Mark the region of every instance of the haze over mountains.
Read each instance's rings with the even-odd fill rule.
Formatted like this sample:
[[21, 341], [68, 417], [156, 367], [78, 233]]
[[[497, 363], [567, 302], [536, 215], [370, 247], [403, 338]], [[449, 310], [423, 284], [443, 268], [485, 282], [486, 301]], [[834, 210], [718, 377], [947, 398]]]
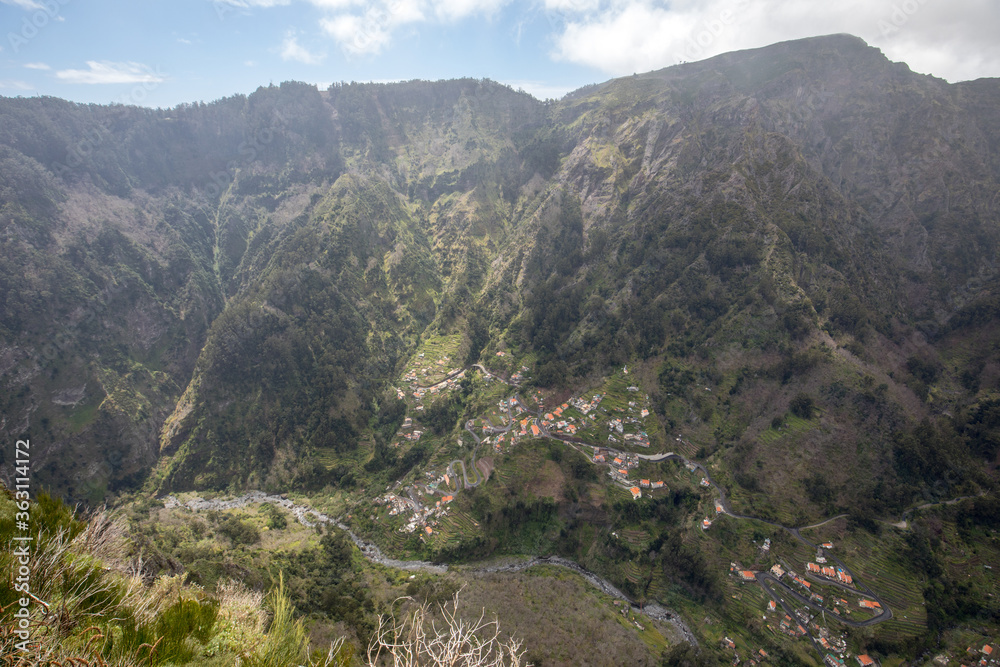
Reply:
[[[462, 333], [467, 363], [505, 348], [534, 353], [536, 378], [542, 386], [582, 387], [613, 366], [640, 363], [665, 430], [694, 429], [733, 466], [776, 455], [755, 440], [798, 394], [809, 395], [827, 426], [788, 447], [815, 461], [840, 460], [826, 478], [836, 496], [858, 485], [898, 507], [927, 487], [945, 495], [996, 455], [996, 316], [1000, 86], [995, 79], [952, 84], [910, 71], [854, 37], [838, 35], [773, 45], [596, 85], [547, 104], [493, 82], [476, 80], [338, 85], [324, 92], [297, 82], [260, 89], [251, 95], [164, 110], [74, 104], [51, 98], [0, 99], [0, 173], [3, 235], [0, 337], [4, 439], [33, 433], [37, 481], [77, 501], [137, 483], [158, 463], [156, 489], [320, 488], [332, 480], [316, 454], [371, 455], [386, 390], [422, 333]], [[945, 445], [917, 445], [927, 466], [906, 472], [894, 460], [899, 434], [924, 421], [933, 429], [942, 415], [954, 418]], [[756, 482], [767, 492], [772, 472]]]
[[[76, 104], [53, 98], [0, 98], [0, 440], [31, 439], [32, 484], [74, 502], [119, 501], [146, 578], [185, 573], [188, 602], [213, 618], [233, 576], [259, 592], [281, 571], [279, 600], [291, 601], [323, 643], [339, 635], [364, 648], [380, 614], [403, 595], [439, 602], [463, 586], [476, 604], [496, 604], [539, 664], [716, 664], [770, 654], [774, 664], [819, 664], [825, 650], [897, 660], [963, 661], [966, 647], [997, 641], [1000, 589], [989, 564], [1000, 558], [995, 472], [1000, 452], [1000, 79], [950, 83], [914, 72], [847, 34], [777, 44], [590, 86], [547, 104], [489, 80], [334, 85], [326, 91], [295, 81], [214, 102], [161, 109]], [[469, 566], [411, 576], [364, 561], [334, 518], [394, 556]], [[551, 555], [597, 575], [498, 572], [488, 558]], [[612, 584], [638, 605], [660, 603], [688, 624], [680, 636], [606, 596]], [[195, 641], [187, 628], [175, 642], [190, 656], [244, 655], [239, 641], [217, 654], [209, 632]], [[296, 524], [283, 511], [310, 506], [330, 519], [323, 531]], [[70, 525], [68, 513], [45, 500], [37, 515]], [[193, 497], [265, 491], [233, 504]], [[2, 480], [10, 487], [14, 452], [1, 448]], [[298, 654], [308, 655], [303, 626], [294, 626]], [[780, 568], [810, 572], [811, 584]], [[781, 622], [795, 613], [808, 630]]]

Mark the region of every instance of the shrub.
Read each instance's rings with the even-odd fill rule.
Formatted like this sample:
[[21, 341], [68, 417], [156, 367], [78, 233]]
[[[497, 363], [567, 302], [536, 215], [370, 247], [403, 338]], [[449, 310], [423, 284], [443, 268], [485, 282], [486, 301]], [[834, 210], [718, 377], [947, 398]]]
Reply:
[[801, 393], [792, 399], [789, 408], [793, 414], [803, 419], [811, 419], [815, 406], [814, 400], [806, 394]]
[[278, 509], [274, 504], [266, 503], [261, 506], [261, 512], [266, 518], [266, 524], [269, 529], [283, 529], [287, 527], [287, 519], [282, 511]]
[[257, 543], [260, 539], [260, 532], [254, 525], [246, 521], [241, 520], [233, 516], [229, 516], [220, 523], [218, 527], [218, 532], [231, 540], [234, 545], [244, 544], [247, 545]]

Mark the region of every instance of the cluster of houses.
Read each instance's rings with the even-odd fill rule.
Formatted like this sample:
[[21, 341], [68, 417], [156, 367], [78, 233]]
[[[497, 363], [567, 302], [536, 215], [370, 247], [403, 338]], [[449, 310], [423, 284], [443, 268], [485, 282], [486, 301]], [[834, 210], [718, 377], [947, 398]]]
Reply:
[[[747, 661], [747, 666], [754, 666], [767, 660], [769, 654], [762, 648], [755, 651], [753, 651]], [[722, 647], [736, 651], [736, 642], [727, 636], [721, 640]], [[740, 664], [740, 659], [738, 654], [734, 653], [734, 658], [731, 664], [736, 665]]]
[[[843, 654], [839, 657], [828, 652], [824, 658], [824, 665], [831, 667], [853, 667], [857, 665], [861, 667], [877, 667], [881, 664], [878, 661], [866, 654], [856, 655], [846, 663]], [[822, 640], [819, 644], [823, 645]]]
[[[417, 386], [418, 378], [440, 373], [448, 374], [455, 371], [445, 368], [435, 369], [430, 366], [411, 367], [403, 377], [403, 381], [409, 383], [409, 395], [415, 400], [414, 411], [419, 412], [424, 410], [423, 400], [427, 396], [433, 396], [442, 392], [456, 388], [458, 384], [465, 376], [465, 369], [430, 387]], [[407, 392], [395, 387], [397, 396], [401, 401], [406, 398]], [[446, 355], [434, 363], [439, 366], [445, 366], [450, 358]], [[420, 353], [417, 358], [421, 359], [424, 357], [424, 353]]]
[[861, 667], [877, 667], [881, 664], [878, 661], [866, 654], [857, 655], [846, 664], [843, 656], [839, 657], [831, 654], [827, 654], [824, 658], [824, 664], [830, 667], [846, 667], [848, 664], [852, 666], [857, 665]]
[[[810, 635], [823, 650], [829, 651], [824, 658], [824, 664], [839, 667], [845, 667], [845, 656], [851, 665], [857, 664], [864, 667], [878, 663], [868, 655], [857, 655], [852, 658], [847, 651], [846, 636], [830, 634], [829, 629], [810, 616], [806, 609], [796, 609], [792, 615], [779, 608], [776, 600], [771, 599], [766, 602], [765, 612], [781, 614], [781, 617], [776, 628], [769, 623], [767, 628], [795, 639]], [[786, 575], [802, 587], [812, 600], [822, 605], [824, 600], [821, 595], [810, 591], [811, 583], [791, 571], [786, 572], [779, 563], [770, 567], [770, 573], [780, 579]], [[757, 573], [745, 568], [733, 561], [730, 565], [731, 576], [741, 583], [756, 582]], [[862, 607], [877, 610], [881, 608], [877, 602], [863, 597], [858, 604]], [[834, 605], [843, 605], [846, 609], [849, 603], [844, 599], [833, 599]], [[726, 637], [723, 643], [733, 649], [733, 644], [726, 644], [731, 641]], [[840, 612], [834, 607], [835, 613]], [[807, 631], [811, 627], [813, 632]]]
[[624, 435], [623, 439], [626, 443], [647, 448], [650, 446], [648, 434], [644, 431], [636, 434], [629, 433]]
[[634, 499], [642, 498], [642, 489], [665, 489], [667, 484], [662, 480], [640, 479], [638, 486], [630, 484], [629, 475], [630, 470], [639, 465], [639, 459], [637, 455], [604, 448], [596, 448], [592, 461], [596, 464], [607, 464], [609, 468], [609, 476], [617, 482], [623, 484], [629, 484], [629, 489]]
[[794, 582], [799, 585], [804, 589], [807, 594], [811, 595], [811, 583], [805, 579], [799, 576], [793, 572], [789, 572], [789, 576], [792, 580]]
[[853, 580], [852, 576], [842, 569], [824, 565], [822, 566], [812, 562], [806, 564], [807, 571], [812, 574], [824, 577], [841, 583], [846, 585], [853, 586]]
[[971, 646], [967, 648], [967, 652], [968, 656], [974, 656], [970, 662], [965, 662], [961, 663], [962, 667], [971, 667], [976, 664], [980, 667], [994, 667], [1000, 664], [1000, 657], [997, 650], [991, 644], [984, 644], [981, 649], [976, 648]]
[[415, 503], [409, 498], [394, 494], [387, 494], [373, 501], [376, 504], [386, 504], [389, 508], [389, 515], [392, 516], [415, 510]]
[[831, 651], [835, 651], [843, 655], [847, 649], [846, 641], [843, 636], [838, 637], [829, 635], [828, 629], [824, 627], [818, 627], [819, 636], [816, 641], [825, 649]]
[[545, 414], [541, 422], [542, 427], [567, 435], [575, 435], [579, 428], [586, 428], [586, 421], [578, 426], [574, 417], [564, 416], [563, 412], [570, 407], [569, 403], [564, 403], [551, 412]]
[[522, 366], [521, 371], [516, 372], [511, 376], [510, 380], [512, 384], [520, 384], [526, 377], [525, 372], [526, 374], [529, 370], [527, 366]]
[[585, 415], [588, 415], [590, 412], [598, 407], [603, 399], [604, 394], [595, 394], [590, 402], [582, 398], [574, 398], [570, 400], [570, 403]]
[[793, 638], [801, 637], [806, 635], [806, 629], [802, 624], [787, 614], [785, 614], [779, 625], [779, 631]]
[[[414, 425], [410, 417], [406, 417], [401, 428], [400, 436], [403, 440], [412, 441], [418, 441], [425, 431], [413, 428]], [[398, 441], [393, 443], [393, 447], [398, 447], [401, 443]]]
[[422, 527], [429, 536], [433, 531], [433, 527], [437, 526], [439, 518], [447, 514], [447, 506], [454, 500], [454, 496], [446, 491], [442, 492], [437, 489], [443, 484], [446, 490], [449, 486], [451, 481], [448, 474], [438, 475], [432, 471], [424, 474], [428, 482], [414, 485], [413, 489], [426, 494], [443, 494], [441, 498], [435, 501], [433, 505], [423, 505], [407, 495], [406, 490], [411, 487], [405, 487], [397, 493], [388, 492], [372, 501], [377, 505], [385, 505], [389, 507], [388, 516], [409, 515], [407, 523], [400, 528], [400, 532], [411, 533]]

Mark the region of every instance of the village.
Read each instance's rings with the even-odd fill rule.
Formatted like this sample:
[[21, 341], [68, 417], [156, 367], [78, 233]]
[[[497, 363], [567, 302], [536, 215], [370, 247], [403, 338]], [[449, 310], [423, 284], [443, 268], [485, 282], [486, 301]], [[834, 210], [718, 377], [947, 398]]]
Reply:
[[[391, 444], [395, 448], [419, 441], [428, 430], [419, 424], [426, 402], [455, 389], [473, 368], [482, 372], [486, 383], [501, 382], [514, 391], [496, 403], [495, 409], [466, 423], [465, 430], [472, 441], [471, 466], [459, 459], [450, 462], [444, 472], [428, 471], [418, 480], [407, 485], [398, 482], [375, 501], [376, 505], [388, 507], [386, 516], [401, 522], [398, 531], [405, 533], [420, 532], [424, 539], [430, 538], [443, 518], [447, 516], [455, 493], [484, 481], [483, 472], [477, 468], [476, 458], [486, 454], [503, 455], [525, 440], [543, 438], [555, 439], [584, 454], [593, 464], [607, 467], [607, 477], [638, 501], [645, 491], [667, 490], [664, 480], [635, 479], [633, 473], [642, 462], [638, 455], [623, 448], [649, 449], [650, 441], [645, 422], [650, 415], [649, 397], [632, 384], [626, 387], [627, 399], [611, 409], [602, 406], [608, 392], [571, 397], [552, 408], [546, 407], [546, 398], [537, 390], [522, 397], [518, 389], [529, 376], [529, 369], [524, 365], [507, 380], [479, 365], [463, 369], [454, 368], [451, 355], [428, 356], [428, 352], [419, 352], [401, 376], [401, 387], [394, 387], [397, 397], [407, 403], [408, 413]], [[462, 437], [457, 444], [466, 444]]]
[[[607, 479], [639, 501], [647, 494], [667, 493], [667, 482], [643, 472], [660, 468], [648, 465], [669, 459], [679, 460], [693, 477], [691, 483], [704, 490], [715, 490], [722, 495], [711, 502], [715, 516], [704, 516], [699, 526], [708, 532], [719, 517], [729, 515], [724, 496], [703, 466], [674, 453], [644, 454], [650, 447], [650, 398], [635, 385], [625, 382], [628, 367], [598, 390], [564, 398], [558, 403], [538, 390], [528, 391], [522, 387], [530, 377], [529, 367], [522, 365], [507, 378], [478, 364], [464, 369], [455, 368], [450, 354], [430, 355], [421, 351], [406, 370], [396, 395], [407, 403], [407, 413], [392, 445], [418, 442], [427, 432], [420, 419], [427, 401], [459, 388], [470, 372], [481, 372], [485, 383], [503, 393], [485, 413], [467, 421], [457, 443], [458, 458], [438, 463], [408, 483], [398, 481], [374, 502], [384, 509], [384, 520], [398, 533], [417, 536], [424, 542], [438, 538], [438, 531], [455, 510], [457, 493], [485, 482], [492, 469], [476, 461], [478, 457], [496, 457], [511, 453], [517, 447], [541, 439], [554, 439], [584, 455], [591, 464], [604, 468]], [[816, 546], [815, 556], [795, 569], [781, 559], [762, 572], [732, 562], [729, 573], [738, 586], [753, 584], [764, 591], [768, 599], [761, 612], [767, 630], [777, 636], [808, 641], [828, 666], [880, 664], [869, 654], [852, 654], [848, 647], [846, 626], [860, 627], [877, 623], [893, 615], [873, 593], [857, 585], [852, 574], [829, 554], [835, 545], [825, 542]], [[743, 661], [752, 666], [769, 661], [766, 648], [741, 646], [727, 636], [722, 642], [724, 648], [733, 649], [733, 665]], [[992, 647], [988, 643], [981, 649], [969, 648], [969, 655], [978, 659], [966, 664], [996, 665]], [[762, 556], [769, 556], [772, 541], [766, 538], [757, 546]], [[463, 525], [478, 528], [477, 522], [465, 516]]]
[[[857, 664], [865, 667], [878, 664], [877, 660], [866, 654], [852, 655], [848, 648], [845, 626], [861, 627], [877, 622], [889, 614], [875, 596], [855, 586], [853, 577], [844, 567], [823, 565], [812, 561], [803, 563], [804, 573], [800, 574], [782, 561], [763, 571], [754, 571], [734, 562], [730, 564], [730, 576], [740, 584], [759, 584], [768, 597], [763, 616], [768, 631], [795, 639], [803, 638], [811, 642], [824, 658], [824, 664], [831, 665]], [[828, 559], [824, 554], [835, 546], [827, 542], [818, 546], [816, 560], [825, 564]], [[839, 625], [840, 631], [832, 631], [827, 622], [827, 612], [844, 621]], [[762, 554], [770, 550], [770, 540], [760, 547]]]

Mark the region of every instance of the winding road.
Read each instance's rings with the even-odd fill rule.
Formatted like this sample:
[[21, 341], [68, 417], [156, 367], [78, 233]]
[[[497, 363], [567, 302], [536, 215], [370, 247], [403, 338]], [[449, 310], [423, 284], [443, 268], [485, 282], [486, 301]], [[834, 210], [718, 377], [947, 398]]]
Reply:
[[[273, 503], [289, 509], [299, 522], [307, 526], [323, 523], [333, 525], [345, 532], [369, 561], [399, 569], [442, 573], [448, 571], [448, 565], [423, 561], [404, 561], [386, 557], [376, 545], [360, 538], [341, 522], [283, 497], [255, 491], [231, 500], [204, 500], [197, 497], [183, 504], [192, 510], [231, 509], [253, 502]], [[640, 607], [608, 581], [567, 559], [556, 557], [536, 557], [506, 565], [484, 564], [461, 568], [465, 571], [476, 573], [518, 572], [537, 565], [552, 565], [566, 568], [578, 573], [601, 591], [627, 602], [634, 611], [656, 620], [672, 623], [689, 643], [697, 646], [697, 639], [678, 614], [655, 604]], [[638, 454], [638, 458], [651, 462], [674, 460], [700, 471], [718, 494], [723, 513], [735, 519], [756, 521], [783, 530], [810, 548], [821, 548], [801, 535], [800, 530], [818, 527], [843, 516], [839, 515], [810, 526], [790, 528], [769, 520], [734, 512], [725, 491], [713, 478], [705, 466], [673, 452], [652, 455]], [[791, 599], [813, 612], [830, 611], [802, 595], [768, 572], [755, 573], [755, 580], [791, 617], [796, 618], [796, 610], [786, 601]], [[863, 621], [854, 621], [840, 616], [836, 619], [850, 627], [867, 627], [893, 618], [892, 610], [877, 594], [859, 580], [843, 562], [827, 551], [826, 555], [853, 578], [857, 588], [849, 588], [829, 580], [811, 578], [853, 593], [863, 593], [879, 603], [882, 609], [879, 615]], [[456, 487], [472, 488], [486, 481], [476, 466], [476, 457], [482, 441], [469, 420], [464, 426], [475, 442], [471, 459], [474, 476], [470, 481], [464, 459], [455, 459], [448, 464], [448, 473], [456, 478]], [[432, 385], [414, 385], [424, 389], [442, 386], [471, 368], [477, 368], [488, 377], [497, 379], [512, 387], [517, 385], [489, 371], [480, 363], [450, 373]], [[558, 440], [580, 451], [579, 444], [594, 446], [578, 438], [552, 433], [541, 427], [540, 436]], [[506, 402], [508, 421], [505, 427], [487, 427], [491, 434], [509, 433], [515, 423], [511, 408], [512, 402], [509, 398]], [[540, 416], [542, 412], [531, 410], [515, 391], [513, 401], [529, 414]], [[816, 650], [822, 655], [822, 649], [807, 628], [806, 633]], [[182, 505], [176, 498], [168, 495], [165, 505], [169, 507]], [[455, 472], [461, 466], [461, 479]], [[411, 491], [411, 501], [418, 504]], [[959, 502], [959, 498], [945, 503]]]
[[[701, 471], [707, 481], [717, 491], [724, 514], [736, 519], [757, 521], [782, 530], [809, 547], [819, 549], [818, 545], [801, 536], [800, 528], [790, 528], [762, 518], [738, 514], [733, 511], [724, 490], [713, 478], [705, 466], [673, 452], [654, 455], [637, 455], [642, 459], [650, 461], [676, 460]], [[834, 584], [847, 591], [866, 594], [881, 605], [881, 614], [864, 621], [853, 621], [838, 615], [838, 620], [846, 625], [854, 627], [865, 627], [889, 620], [894, 616], [891, 608], [873, 591], [859, 580], [846, 564], [828, 551], [825, 552], [826, 557], [832, 560], [851, 576], [857, 587], [853, 589], [825, 579], [815, 579], [825, 584]], [[784, 594], [792, 597], [814, 611], [827, 611], [825, 608], [804, 597], [780, 580], [765, 571], [755, 574], [757, 583], [794, 618], [794, 613], [788, 610], [788, 606], [782, 597], [775, 593], [766, 583], [779, 587]], [[802, 528], [813, 528], [846, 515], [840, 515], [820, 523]], [[815, 639], [807, 630], [807, 634], [815, 647], [820, 651]]]
[[[638, 458], [651, 462], [674, 460], [700, 471], [717, 494], [723, 513], [735, 519], [757, 521], [784, 531], [810, 548], [819, 549], [818, 545], [803, 537], [800, 530], [819, 527], [845, 515], [839, 515], [810, 526], [798, 528], [785, 526], [778, 523], [757, 517], [739, 514], [733, 510], [725, 490], [712, 478], [711, 474], [704, 465], [674, 452], [648, 455], [638, 454]], [[794, 611], [785, 600], [787, 596], [815, 612], [826, 612], [825, 608], [797, 592], [777, 578], [766, 572], [756, 574], [757, 583], [794, 618]], [[892, 609], [869, 587], [860, 581], [847, 565], [835, 556], [826, 551], [826, 556], [853, 578], [856, 588], [840, 586], [843, 590], [866, 595], [881, 605], [881, 613], [864, 621], [854, 621], [838, 615], [838, 619], [846, 625], [854, 627], [867, 627], [893, 618]], [[541, 437], [556, 439], [571, 447], [578, 448], [568, 436], [551, 433], [543, 426], [540, 430]], [[475, 486], [483, 481], [477, 471], [476, 483], [469, 483], [464, 462], [457, 460], [449, 464], [449, 471], [453, 470], [456, 464], [461, 464], [466, 487]], [[465, 428], [476, 441], [472, 462], [475, 469], [475, 456], [481, 441], [473, 429], [471, 421], [466, 423]], [[542, 413], [531, 410], [516, 392], [512, 398], [524, 411], [537, 417]], [[507, 403], [508, 423], [505, 429], [491, 429], [492, 433], [508, 432], [514, 424], [509, 399]], [[507, 381], [492, 374], [479, 363], [474, 365], [489, 377], [495, 377], [509, 385]], [[815, 639], [807, 629], [807, 635], [815, 648], [821, 650]], [[837, 583], [823, 579], [821, 583], [838, 585]]]

